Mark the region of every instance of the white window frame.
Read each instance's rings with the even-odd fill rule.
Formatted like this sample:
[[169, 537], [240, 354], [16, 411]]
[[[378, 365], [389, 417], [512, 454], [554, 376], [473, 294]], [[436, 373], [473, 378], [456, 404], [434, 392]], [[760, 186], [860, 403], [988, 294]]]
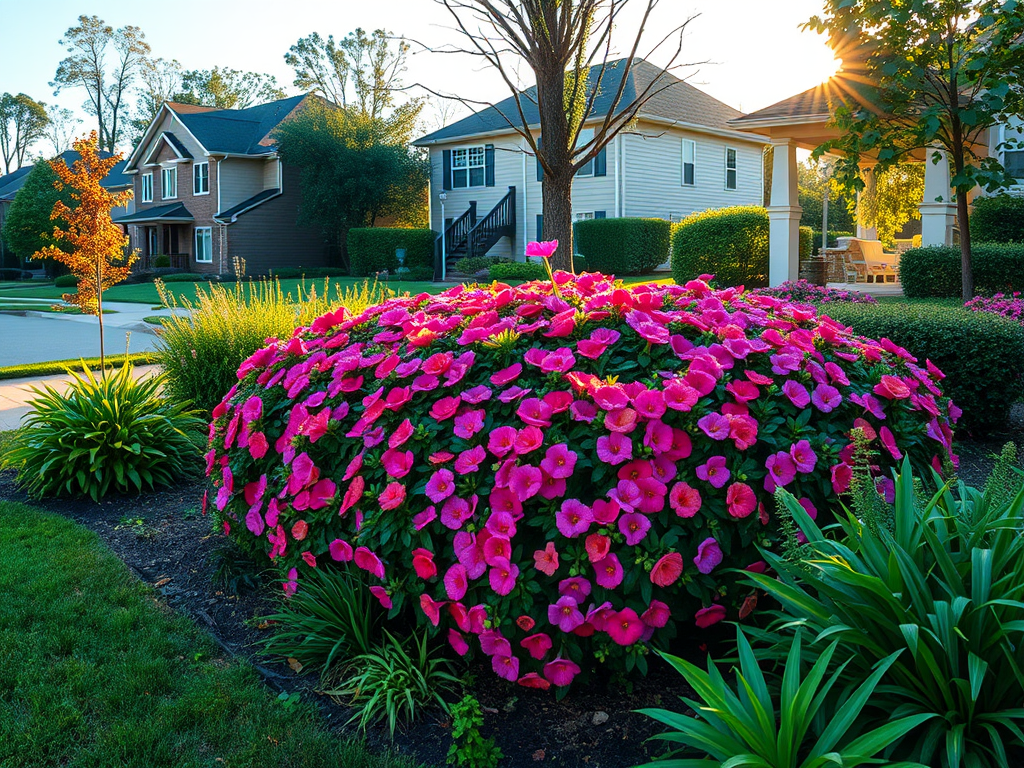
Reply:
[[[724, 189], [727, 191], [736, 191], [738, 188], [738, 150], [732, 147], [725, 147], [725, 172]], [[729, 179], [730, 171], [733, 175], [733, 185], [729, 186]], [[733, 155], [733, 163], [730, 167], [729, 160], [730, 151]]]
[[573, 222], [591, 220], [595, 219], [595, 212], [578, 212], [573, 214]]
[[[696, 144], [695, 140], [687, 139], [682, 139], [681, 148], [681, 185], [691, 187], [695, 186], [696, 170]], [[691, 165], [691, 179], [688, 183], [686, 179], [686, 166]], [[690, 159], [687, 161], [687, 150], [689, 150]]]
[[[594, 156], [575, 173], [576, 178], [589, 178], [595, 175], [595, 167], [596, 155]], [[592, 141], [594, 137], [594, 128], [585, 128], [580, 131], [576, 144], [577, 149], [584, 146]]]
[[[162, 168], [162, 200], [177, 199], [177, 166], [171, 166]], [[173, 186], [173, 194], [168, 194], [168, 189]], [[168, 183], [168, 179], [172, 179], [174, 185]]]
[[[1007, 161], [1008, 156], [1019, 156], [1024, 158], [1024, 148], [1019, 149], [1011, 149], [1003, 150], [1001, 160], [1008, 173], [1011, 173]], [[1024, 161], [1022, 161], [1019, 167], [1021, 171], [1019, 175], [1014, 175], [1014, 177], [1018, 183], [1024, 181]]]
[[[213, 259], [212, 252], [212, 227], [196, 227], [194, 231], [194, 256], [196, 263], [212, 263]], [[200, 258], [200, 235], [203, 235], [202, 241], [205, 242], [206, 247], [204, 250], [206, 258]]]
[[153, 202], [153, 172], [149, 172], [141, 175], [141, 179], [140, 202], [146, 203]]
[[[207, 162], [193, 164], [193, 196], [201, 196], [210, 194], [209, 169], [209, 163]], [[205, 190], [197, 189], [197, 183], [202, 179], [205, 183]], [[205, 168], [205, 175], [198, 176], [199, 168]]]
[[[451, 154], [451, 183], [452, 189], [468, 189], [486, 186], [486, 149], [483, 144], [452, 149]], [[472, 170], [480, 169], [480, 184], [472, 184]], [[456, 181], [457, 172], [465, 172], [465, 183], [459, 185]], [[457, 161], [464, 161], [465, 165], [457, 165]]]

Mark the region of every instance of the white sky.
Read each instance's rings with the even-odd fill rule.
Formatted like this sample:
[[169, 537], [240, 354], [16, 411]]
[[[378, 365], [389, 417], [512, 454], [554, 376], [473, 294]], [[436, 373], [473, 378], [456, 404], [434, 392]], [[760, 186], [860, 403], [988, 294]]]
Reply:
[[[90, 0], [0, 0], [0, 92], [25, 92], [36, 99], [79, 110], [85, 98], [83, 91], [65, 91], [57, 98], [48, 84], [65, 53], [58, 41], [81, 13], [96, 14], [113, 26], [132, 24], [142, 28], [155, 56], [178, 60], [187, 69], [207, 69], [216, 65], [270, 73], [292, 94], [292, 71], [284, 64], [283, 55], [298, 38], [315, 31], [340, 37], [359, 26], [367, 30], [383, 28], [434, 47], [459, 40], [444, 9], [432, 0], [227, 0]], [[662, 0], [647, 30], [639, 53], [645, 54], [665, 31], [698, 13], [687, 29], [682, 60], [706, 63], [676, 72], [693, 74], [689, 82], [742, 111], [751, 112], [825, 81], [837, 67], [823, 38], [798, 27], [821, 8], [821, 0]], [[508, 94], [500, 80], [478, 60], [419, 51], [410, 57], [405, 80], [471, 98], [495, 100]], [[620, 55], [632, 40], [642, 0], [630, 0], [635, 9], [621, 15], [619, 26]], [[664, 64], [668, 52], [648, 57], [656, 64]], [[91, 127], [91, 119], [83, 114], [83, 131]]]

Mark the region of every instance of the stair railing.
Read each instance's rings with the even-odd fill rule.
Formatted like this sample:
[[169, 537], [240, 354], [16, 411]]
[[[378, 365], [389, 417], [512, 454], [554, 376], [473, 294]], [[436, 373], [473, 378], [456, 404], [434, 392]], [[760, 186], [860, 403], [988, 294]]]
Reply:
[[514, 235], [516, 224], [516, 186], [509, 186], [509, 191], [492, 209], [489, 213], [477, 222], [467, 233], [468, 255], [471, 258], [477, 255], [477, 250], [482, 256], [502, 236], [510, 236]]
[[[469, 234], [477, 223], [476, 201], [470, 201], [467, 211], [451, 223], [435, 240], [435, 258], [434, 281], [443, 280], [444, 270], [442, 264], [442, 253], [446, 258], [456, 252], [458, 248], [467, 243]], [[444, 245], [442, 249], [442, 239]]]

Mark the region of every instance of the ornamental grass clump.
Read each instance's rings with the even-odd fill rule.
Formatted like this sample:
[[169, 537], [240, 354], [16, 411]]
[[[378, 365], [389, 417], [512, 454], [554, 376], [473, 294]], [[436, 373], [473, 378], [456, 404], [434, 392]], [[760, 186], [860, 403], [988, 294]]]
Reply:
[[644, 670], [647, 646], [750, 612], [755, 595], [730, 568], [764, 568], [757, 546], [772, 547], [780, 536], [772, 493], [780, 486], [792, 491], [812, 514], [829, 512], [853, 475], [851, 431], [862, 424], [875, 430], [886, 449], [875, 470], [884, 473], [905, 455], [919, 468], [952, 459], [952, 426], [959, 412], [938, 388], [939, 372], [891, 343], [857, 337], [837, 323], [779, 299], [710, 288], [704, 281], [624, 287], [599, 274], [555, 274], [561, 299], [548, 281], [519, 285], [457, 286], [442, 294], [393, 298], [354, 317], [339, 309], [252, 355], [240, 368], [236, 385], [214, 411], [207, 468], [215, 483], [216, 513], [227, 534], [256, 556], [271, 558], [292, 594], [319, 563], [343, 563], [369, 574], [369, 590], [394, 617], [405, 606], [442, 634], [459, 655], [482, 650], [499, 676], [535, 689], [566, 685], [595, 658]]

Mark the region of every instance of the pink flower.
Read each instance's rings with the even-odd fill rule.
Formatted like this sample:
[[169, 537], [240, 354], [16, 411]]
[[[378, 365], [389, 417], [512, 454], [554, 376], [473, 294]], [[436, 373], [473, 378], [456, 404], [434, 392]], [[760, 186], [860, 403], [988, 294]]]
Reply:
[[515, 440], [518, 433], [514, 427], [508, 426], [503, 426], [494, 430], [489, 434], [488, 441], [488, 450], [498, 458], [502, 458], [514, 449]]
[[633, 400], [634, 407], [640, 416], [647, 419], [660, 419], [666, 411], [667, 407], [664, 392], [659, 390], [648, 390], [646, 389], [637, 395]]
[[454, 464], [455, 471], [461, 475], [477, 472], [481, 463], [486, 460], [486, 451], [482, 445], [479, 445], [460, 453]]
[[492, 669], [498, 676], [511, 682], [517, 682], [519, 673], [519, 659], [513, 656], [502, 656], [496, 655], [492, 657]]
[[384, 609], [389, 610], [393, 607], [393, 603], [392, 599], [384, 587], [380, 586], [372, 586], [368, 589], [372, 595], [377, 598]]
[[516, 363], [491, 375], [490, 382], [496, 386], [503, 386], [515, 380], [522, 373], [522, 364]]
[[481, 409], [474, 409], [461, 414], [456, 417], [454, 421], [454, 434], [463, 439], [469, 439], [483, 429], [485, 411]]
[[726, 615], [726, 611], [724, 607], [718, 604], [714, 604], [710, 606], [699, 610], [695, 615], [696, 623], [699, 628], [707, 628], [723, 620]]
[[545, 678], [557, 687], [564, 687], [570, 685], [575, 676], [580, 673], [580, 667], [572, 661], [559, 657], [545, 665], [543, 672]]
[[413, 521], [414, 529], [418, 531], [421, 530], [437, 518], [436, 510], [435, 506], [431, 505], [424, 510], [413, 517]]
[[698, 466], [695, 471], [698, 478], [708, 482], [716, 488], [723, 488], [732, 475], [726, 465], [726, 458], [723, 456], [712, 456], [703, 464]]
[[355, 549], [354, 557], [354, 561], [357, 567], [369, 573], [379, 579], [383, 579], [385, 574], [384, 565], [377, 555], [364, 546], [361, 546]]
[[347, 542], [341, 539], [335, 539], [329, 545], [329, 554], [333, 560], [343, 562], [351, 561], [353, 558], [353, 551], [351, 545]]
[[445, 605], [445, 601], [435, 601], [427, 594], [425, 593], [420, 595], [419, 601], [421, 609], [433, 626], [438, 626], [440, 618], [440, 609]]
[[[770, 478], [775, 485], [784, 487], [794, 480], [796, 475], [796, 467], [791, 455], [787, 452], [781, 452], [781, 451], [767, 458], [766, 465]], [[769, 488], [770, 491], [774, 491], [774, 488]]]
[[411, 470], [413, 463], [413, 455], [412, 451], [408, 451], [402, 452], [395, 449], [390, 449], [382, 454], [381, 459], [382, 465], [389, 476], [397, 479], [405, 476]]
[[464, 522], [472, 516], [474, 511], [466, 500], [453, 496], [445, 501], [441, 511], [441, 522], [448, 528], [454, 530], [459, 530], [462, 526]]
[[530, 672], [519, 679], [518, 684], [524, 687], [533, 689], [546, 690], [550, 689], [550, 683], [539, 675], [538, 673]]
[[645, 625], [652, 628], [661, 628], [666, 626], [671, 616], [671, 612], [669, 606], [663, 602], [656, 600], [652, 600], [648, 608], [640, 617]]
[[564, 442], [550, 447], [545, 451], [545, 457], [541, 462], [540, 466], [548, 475], [554, 478], [566, 479], [572, 476], [577, 460], [577, 454], [569, 449]]
[[898, 461], [902, 459], [903, 454], [898, 447], [893, 434], [888, 427], [882, 426], [879, 431], [879, 436], [883, 445], [890, 454]]
[[805, 408], [810, 402], [810, 396], [804, 386], [793, 380], [787, 380], [782, 387], [783, 394], [798, 408]]
[[425, 490], [426, 495], [435, 503], [439, 503], [443, 501], [453, 494], [455, 489], [454, 480], [454, 475], [450, 470], [442, 468], [435, 472], [427, 483]]
[[807, 440], [801, 440], [791, 446], [789, 453], [795, 466], [796, 470], [803, 474], [808, 474], [814, 471], [817, 461], [817, 457]]
[[743, 403], [759, 398], [760, 391], [756, 385], [748, 381], [735, 380], [727, 384], [726, 389], [734, 398], [737, 402]]
[[746, 483], [734, 483], [728, 488], [726, 500], [728, 512], [732, 517], [741, 519], [746, 517], [752, 513], [757, 505], [757, 499], [752, 489]]
[[418, 548], [413, 550], [413, 557], [412, 564], [417, 576], [421, 579], [429, 579], [434, 577], [437, 573], [437, 567], [433, 560], [434, 556], [431, 551], [423, 548]]
[[535, 398], [529, 398], [522, 401], [517, 410], [517, 414], [525, 423], [541, 427], [547, 427], [551, 425], [551, 417], [552, 411], [550, 406], [542, 400]]
[[537, 426], [528, 425], [518, 432], [514, 444], [515, 455], [522, 456], [540, 448], [543, 443], [544, 434]]
[[600, 587], [607, 589], [614, 589], [620, 585], [623, 580], [624, 572], [618, 557], [614, 553], [610, 553], [605, 556], [595, 563], [595, 580]]
[[544, 550], [538, 550], [534, 552], [535, 568], [550, 577], [557, 571], [559, 564], [558, 555], [554, 543], [549, 541], [546, 545]]
[[404, 485], [399, 482], [393, 482], [386, 486], [383, 492], [379, 495], [378, 499], [381, 509], [388, 510], [394, 509], [401, 505], [405, 501], [406, 495], [406, 490]]
[[701, 573], [706, 575], [712, 572], [723, 560], [723, 554], [717, 542], [712, 536], [702, 541], [698, 548], [697, 554], [693, 561]]
[[249, 436], [248, 443], [248, 450], [253, 459], [259, 460], [263, 458], [267, 453], [269, 449], [269, 444], [263, 432], [255, 432]]
[[519, 567], [505, 559], [498, 559], [492, 565], [489, 571], [489, 580], [492, 590], [497, 594], [501, 596], [509, 594], [514, 588], [519, 574]]
[[444, 577], [444, 583], [447, 595], [449, 600], [456, 601], [462, 600], [465, 595], [468, 588], [467, 572], [465, 567], [461, 563], [456, 563], [449, 568]]
[[710, 413], [698, 420], [698, 427], [714, 440], [724, 440], [729, 437], [730, 425], [728, 418], [718, 413]]
[[656, 585], [662, 587], [667, 587], [672, 585], [681, 577], [683, 569], [683, 563], [682, 556], [677, 552], [670, 552], [659, 559], [652, 570], [650, 577], [650, 581]]
[[837, 388], [820, 382], [811, 395], [811, 401], [818, 409], [824, 413], [830, 412], [839, 406], [842, 402], [842, 397]]
[[548, 617], [551, 624], [558, 626], [562, 632], [571, 632], [584, 623], [584, 616], [580, 611], [577, 603], [572, 597], [562, 596], [548, 608]]
[[669, 495], [669, 499], [670, 505], [679, 517], [686, 518], [694, 517], [700, 509], [702, 505], [702, 500], [699, 492], [685, 482], [681, 481], [674, 485]]
[[526, 255], [548, 259], [554, 254], [558, 246], [558, 240], [534, 242], [528, 242], [526, 249]]
[[556, 522], [559, 532], [568, 538], [574, 538], [586, 532], [593, 522], [593, 514], [591, 508], [576, 499], [567, 499], [562, 502], [560, 509], [556, 514]]
[[881, 377], [880, 383], [874, 386], [873, 391], [877, 394], [888, 399], [905, 399], [910, 397], [911, 391], [907, 384], [900, 378], [896, 376], [886, 374]]
[[647, 516], [637, 512], [629, 512], [618, 517], [618, 526], [619, 530], [625, 537], [626, 543], [630, 546], [634, 546], [644, 539], [651, 527], [651, 523]]
[[608, 537], [602, 534], [592, 534], [586, 537], [585, 548], [590, 562], [595, 563], [599, 562], [607, 556], [609, 552], [611, 541]]
[[632, 457], [632, 443], [629, 437], [614, 431], [613, 433], [599, 437], [596, 444], [598, 458], [603, 462], [614, 466], [629, 461]]
[[845, 493], [849, 486], [852, 478], [852, 469], [850, 465], [845, 463], [841, 463], [831, 467], [831, 477], [833, 490], [837, 494]]
[[539, 492], [542, 484], [542, 473], [538, 468], [527, 465], [515, 467], [511, 470], [509, 477], [509, 488], [519, 499], [524, 500], [530, 499]]
[[465, 656], [469, 650], [469, 646], [462, 634], [454, 628], [450, 628], [448, 632], [448, 640], [451, 646], [459, 656]]
[[617, 612], [606, 621], [605, 630], [616, 644], [623, 646], [629, 646], [635, 644], [641, 637], [645, 630], [645, 625], [633, 609], [627, 607]]
[[591, 586], [589, 581], [582, 577], [575, 577], [564, 579], [559, 582], [559, 595], [571, 597], [578, 604], [582, 604], [586, 598], [591, 592]]
[[543, 633], [538, 633], [527, 637], [520, 641], [520, 645], [527, 650], [531, 657], [537, 660], [543, 659], [547, 652], [552, 646], [552, 641], [548, 635]]

